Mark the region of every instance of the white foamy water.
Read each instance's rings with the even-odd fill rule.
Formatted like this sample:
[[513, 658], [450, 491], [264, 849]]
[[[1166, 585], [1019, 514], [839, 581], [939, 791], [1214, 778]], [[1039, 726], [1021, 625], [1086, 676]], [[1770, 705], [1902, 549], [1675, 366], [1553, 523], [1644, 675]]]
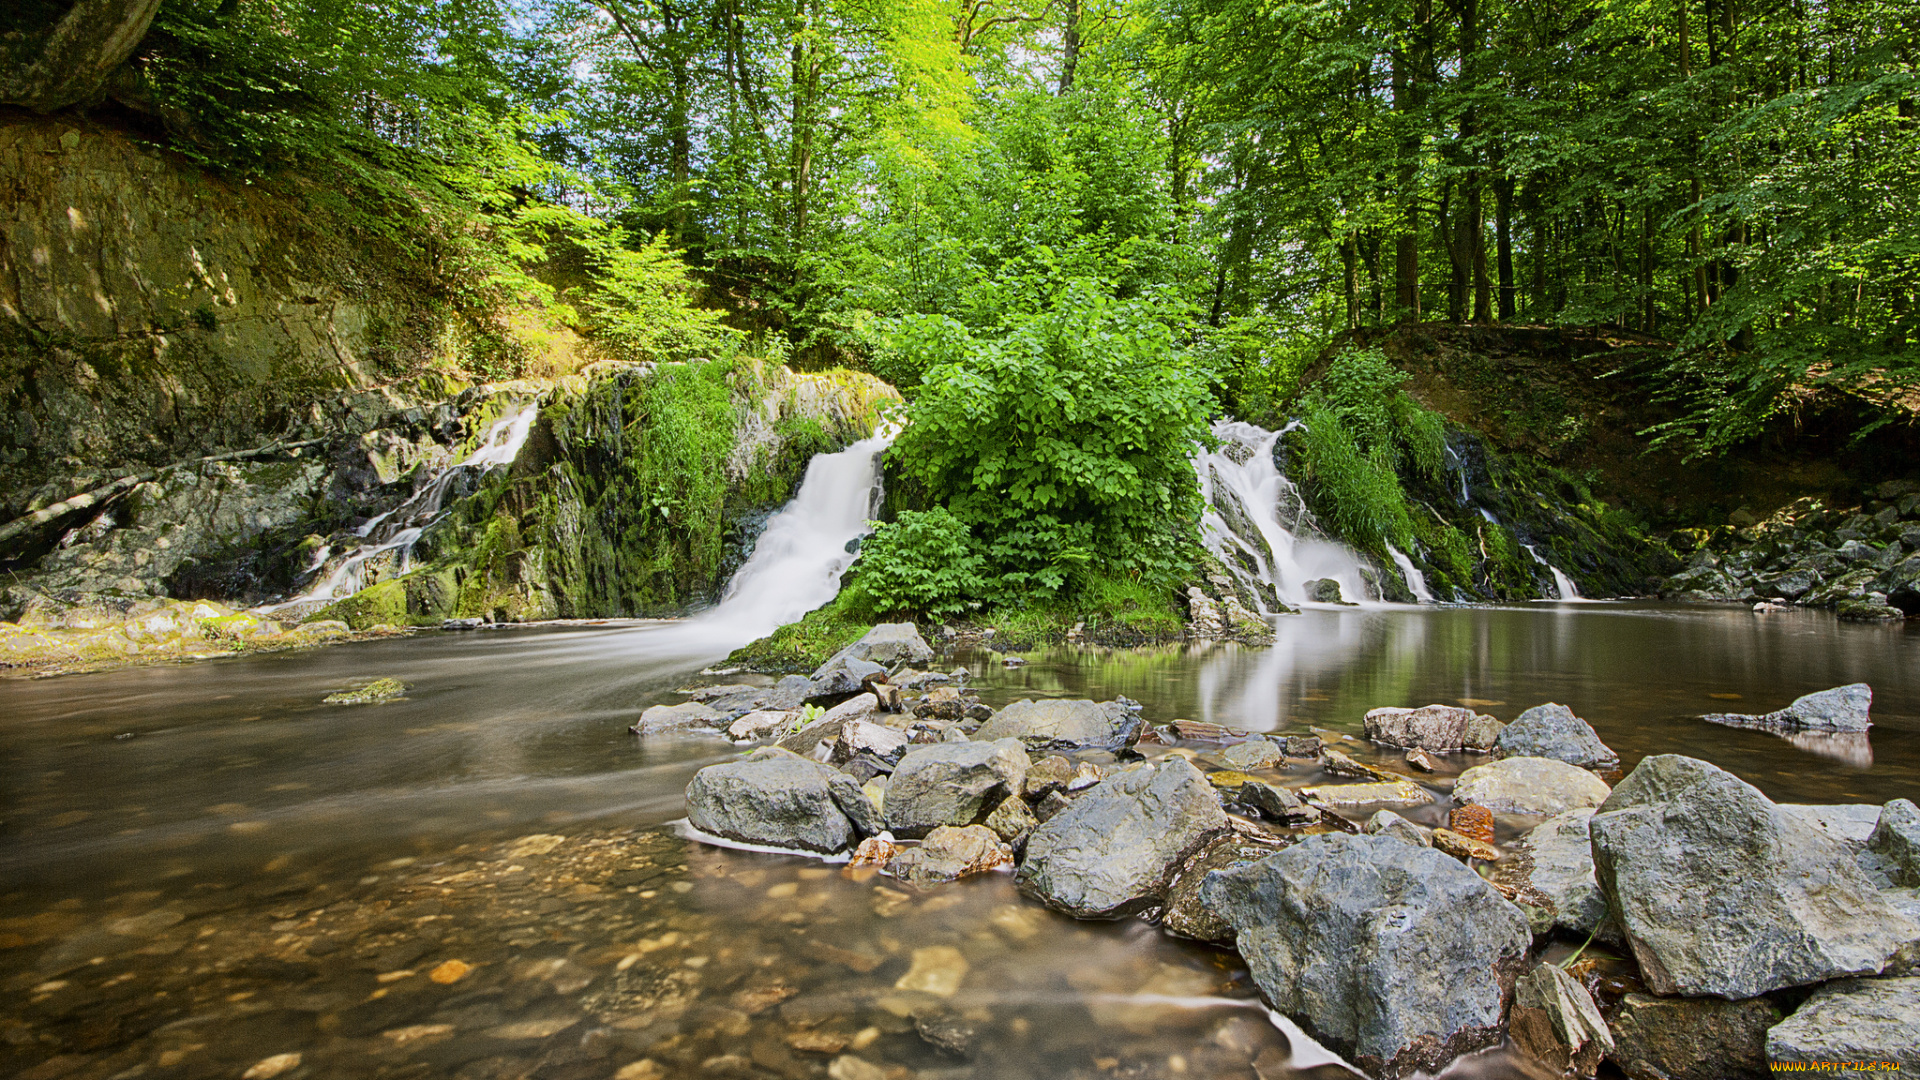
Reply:
[[1389, 543], [1386, 549], [1401, 572], [1410, 590], [1420, 603], [1433, 603], [1435, 599], [1428, 586], [1422, 572], [1415, 567], [1408, 556]]
[[1213, 431], [1221, 443], [1219, 450], [1197, 454], [1194, 460], [1205, 505], [1200, 533], [1206, 546], [1237, 575], [1248, 575], [1244, 562], [1252, 562], [1256, 581], [1272, 586], [1281, 600], [1295, 608], [1306, 603], [1305, 582], [1328, 577], [1339, 582], [1343, 598], [1355, 602], [1374, 599], [1365, 581], [1359, 557], [1346, 546], [1321, 536], [1295, 484], [1281, 473], [1273, 461], [1273, 447], [1286, 430], [1268, 431], [1254, 424], [1227, 419], [1215, 423]]
[[1553, 579], [1556, 593], [1554, 599], [1569, 601], [1583, 599], [1572, 579], [1556, 566], [1543, 558], [1531, 544], [1522, 544], [1522, 546], [1534, 560], [1548, 569]]
[[758, 639], [831, 600], [838, 592], [841, 576], [855, 558], [855, 541], [867, 535], [881, 495], [881, 458], [894, 436], [894, 430], [884, 430], [841, 451], [812, 457], [796, 496], [769, 519], [747, 562], [735, 574], [717, 606], [685, 622], [679, 630], [692, 640], [737, 645]]

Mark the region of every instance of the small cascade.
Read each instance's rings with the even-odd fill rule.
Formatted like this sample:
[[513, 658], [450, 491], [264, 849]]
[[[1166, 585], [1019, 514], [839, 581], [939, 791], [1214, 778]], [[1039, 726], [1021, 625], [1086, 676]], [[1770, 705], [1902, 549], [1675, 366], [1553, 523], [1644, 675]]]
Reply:
[[1269, 431], [1249, 423], [1223, 418], [1212, 429], [1222, 445], [1215, 451], [1198, 453], [1194, 460], [1205, 505], [1201, 527], [1202, 540], [1213, 554], [1256, 593], [1267, 615], [1278, 609], [1276, 601], [1296, 607], [1306, 602], [1305, 582], [1329, 577], [1339, 582], [1343, 597], [1354, 601], [1372, 599], [1361, 560], [1351, 549], [1327, 538], [1317, 528], [1296, 485], [1279, 471], [1272, 456], [1276, 444], [1287, 429]]
[[1557, 567], [1543, 558], [1531, 544], [1522, 544], [1522, 546], [1534, 560], [1547, 568], [1552, 575], [1556, 592], [1555, 600], [1575, 600], [1582, 599], [1572, 579]]
[[895, 433], [884, 430], [841, 451], [812, 457], [796, 495], [768, 521], [749, 558], [731, 580], [719, 604], [688, 622], [687, 632], [698, 639], [737, 644], [755, 640], [831, 600], [837, 594], [841, 576], [855, 558], [858, 540], [866, 535], [881, 498], [881, 460]]
[[1392, 545], [1388, 543], [1387, 550], [1400, 571], [1409, 589], [1420, 603], [1434, 603], [1435, 599], [1428, 586], [1424, 575], [1412, 562], [1408, 556]]
[[391, 556], [392, 576], [408, 571], [413, 547], [425, 530], [440, 518], [449, 489], [464, 476], [511, 464], [524, 444], [538, 413], [538, 402], [528, 402], [512, 408], [487, 427], [471, 454], [435, 474], [401, 504], [368, 520], [351, 533], [360, 542], [346, 547], [325, 546], [317, 553], [309, 572], [316, 572], [337, 556], [339, 560], [324, 577], [299, 596], [255, 610], [267, 613], [314, 607], [352, 595], [365, 586], [368, 563]]

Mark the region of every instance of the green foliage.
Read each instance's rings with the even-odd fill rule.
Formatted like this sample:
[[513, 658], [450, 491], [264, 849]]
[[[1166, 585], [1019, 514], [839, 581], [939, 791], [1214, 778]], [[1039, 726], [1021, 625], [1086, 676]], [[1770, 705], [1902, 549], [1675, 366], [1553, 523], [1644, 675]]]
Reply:
[[617, 236], [597, 236], [593, 250], [597, 272], [583, 304], [591, 315], [597, 344], [616, 358], [626, 360], [656, 360], [689, 357], [704, 352], [731, 350], [738, 333], [721, 326], [719, 312], [691, 307], [692, 286], [683, 263], [668, 247], [664, 232], [638, 251], [621, 246]]
[[874, 625], [846, 611], [844, 591], [841, 597], [807, 614], [799, 621], [783, 626], [770, 635], [736, 650], [727, 657], [726, 664], [769, 673], [811, 673], [835, 653], [857, 640]]
[[1199, 373], [1186, 363], [1153, 306], [1117, 300], [1087, 281], [1075, 281], [1062, 290], [1050, 310], [1010, 319], [1005, 334], [988, 337], [954, 329], [916, 339], [924, 380], [890, 456], [901, 472], [969, 529], [986, 561], [986, 578], [999, 595], [1026, 598], [1061, 596], [1076, 576], [1097, 562], [1105, 573], [1144, 579], [1170, 589], [1196, 540], [1199, 493], [1188, 455], [1208, 437], [1206, 392]]
[[639, 388], [636, 414], [629, 423], [629, 435], [640, 442], [638, 452], [626, 455], [632, 496], [648, 516], [657, 514], [664, 534], [681, 542], [654, 548], [642, 572], [671, 574], [684, 569], [707, 575], [720, 563], [726, 495], [726, 461], [733, 448], [736, 417], [729, 380], [735, 365], [728, 360], [703, 363], [665, 365]]
[[1314, 510], [1347, 541], [1366, 550], [1382, 552], [1386, 544], [1405, 546], [1411, 530], [1405, 495], [1396, 472], [1391, 442], [1376, 443], [1372, 449], [1363, 449], [1359, 439], [1349, 430], [1346, 419], [1328, 403], [1313, 401], [1302, 416], [1303, 429], [1298, 436], [1306, 466]]
[[894, 522], [878, 525], [862, 544], [860, 554], [842, 589], [846, 610], [873, 618], [897, 611], [918, 612], [945, 617], [976, 607], [989, 587], [982, 573], [986, 564], [966, 524], [943, 506], [929, 511], [901, 513]]

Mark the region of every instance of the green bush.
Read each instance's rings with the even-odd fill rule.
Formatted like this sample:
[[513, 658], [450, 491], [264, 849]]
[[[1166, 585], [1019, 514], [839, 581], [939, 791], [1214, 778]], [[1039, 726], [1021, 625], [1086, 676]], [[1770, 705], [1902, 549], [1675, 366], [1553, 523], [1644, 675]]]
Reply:
[[981, 575], [987, 561], [977, 550], [967, 525], [943, 506], [926, 512], [903, 511], [894, 522], [878, 526], [864, 541], [858, 558], [850, 571], [842, 593], [846, 611], [874, 618], [896, 611], [922, 612], [942, 617], [978, 607], [987, 586]]
[[1404, 494], [1394, 467], [1390, 444], [1377, 444], [1370, 450], [1363, 450], [1358, 439], [1348, 430], [1345, 418], [1323, 402], [1311, 402], [1305, 412], [1300, 440], [1308, 468], [1314, 508], [1321, 518], [1349, 542], [1379, 552], [1388, 542], [1405, 547], [1412, 530]]
[[1116, 300], [1091, 281], [1075, 280], [1060, 291], [1049, 310], [1011, 317], [999, 336], [977, 336], [954, 323], [906, 337], [901, 361], [924, 373], [891, 456], [902, 474], [968, 528], [986, 562], [977, 599], [996, 603], [1066, 595], [1088, 567], [1168, 589], [1188, 570], [1197, 540], [1199, 495], [1189, 455], [1209, 438], [1206, 381], [1185, 357], [1153, 303]]

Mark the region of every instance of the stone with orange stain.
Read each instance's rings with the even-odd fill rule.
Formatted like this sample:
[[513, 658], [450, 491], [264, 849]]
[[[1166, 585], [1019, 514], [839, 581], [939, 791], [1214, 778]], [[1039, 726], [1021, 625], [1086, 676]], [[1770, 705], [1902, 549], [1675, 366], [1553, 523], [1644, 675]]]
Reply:
[[1495, 828], [1493, 813], [1485, 807], [1474, 805], [1462, 805], [1454, 808], [1450, 813], [1448, 827], [1452, 831], [1470, 839], [1489, 844], [1495, 842]]
[[473, 966], [459, 959], [450, 959], [437, 966], [430, 972], [429, 977], [432, 982], [443, 985], [450, 985], [463, 979], [473, 970]]

